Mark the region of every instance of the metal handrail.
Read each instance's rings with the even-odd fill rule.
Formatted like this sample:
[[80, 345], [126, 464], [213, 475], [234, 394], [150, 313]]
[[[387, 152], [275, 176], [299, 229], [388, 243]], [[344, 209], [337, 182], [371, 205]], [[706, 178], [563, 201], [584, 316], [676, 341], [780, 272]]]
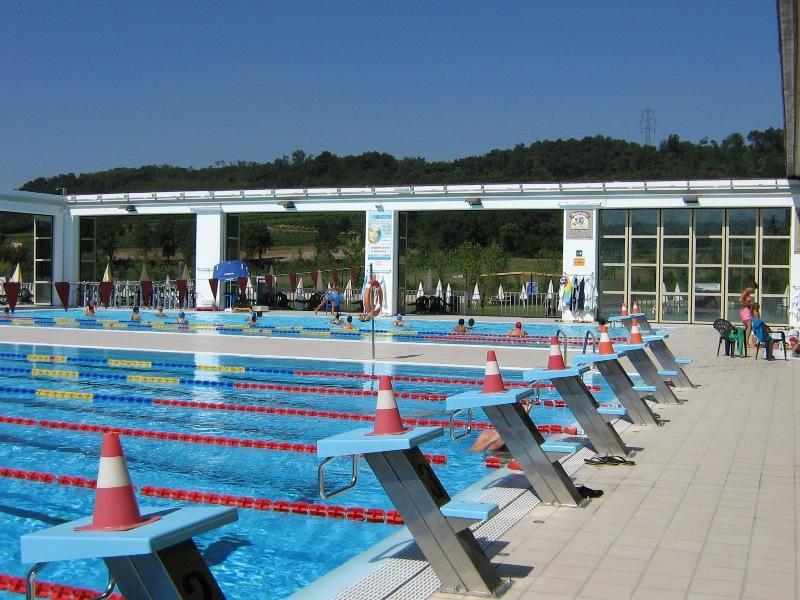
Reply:
[[563, 330], [559, 329], [556, 333], [555, 337], [556, 337], [559, 342], [559, 345], [561, 345], [561, 340], [563, 336], [563, 346], [562, 355], [565, 366], [568, 364], [567, 358], [568, 346], [568, 339], [567, 335]]
[[324, 484], [324, 475], [325, 467], [333, 460], [338, 457], [334, 456], [326, 458], [318, 465], [318, 485], [320, 496], [324, 499], [328, 499], [340, 494], [356, 486], [358, 475], [358, 454], [354, 454], [350, 455], [352, 468], [351, 482], [331, 492], [326, 492]]
[[454, 420], [457, 414], [459, 414], [463, 409], [450, 412], [449, 426], [451, 441], [456, 441], [469, 435], [472, 430], [472, 417], [473, 409], [471, 408], [467, 410], [467, 427], [465, 432], [461, 434], [456, 434], [455, 431]]
[[593, 354], [597, 354], [598, 350], [598, 338], [596, 334], [592, 331], [588, 330], [584, 336], [583, 349], [582, 351], [585, 355], [588, 345], [590, 336], [591, 337], [593, 346]]
[[[26, 600], [35, 600], [36, 596], [36, 577], [50, 562], [38, 562], [29, 571], [26, 578], [25, 596]], [[107, 587], [102, 593], [92, 598], [92, 600], [107, 600], [112, 594], [116, 587], [116, 582], [109, 571]]]

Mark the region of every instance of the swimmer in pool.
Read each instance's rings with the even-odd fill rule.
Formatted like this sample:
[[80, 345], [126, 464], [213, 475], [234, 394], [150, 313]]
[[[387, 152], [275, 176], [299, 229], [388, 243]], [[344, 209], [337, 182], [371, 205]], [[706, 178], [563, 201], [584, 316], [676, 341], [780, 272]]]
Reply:
[[159, 306], [156, 311], [154, 315], [157, 318], [166, 318], [167, 316], [168, 315], [164, 312], [163, 307]]
[[344, 330], [357, 330], [357, 327], [353, 324], [353, 320], [352, 315], [348, 315], [346, 321], [342, 326], [343, 331]]
[[252, 326], [251, 327], [256, 325], [258, 317], [258, 314], [254, 311], [253, 310], [250, 314], [247, 324], [247, 325]]
[[451, 332], [451, 334], [459, 335], [463, 335], [468, 333], [469, 331], [465, 325], [465, 320], [462, 318], [460, 318], [457, 324]]
[[95, 316], [96, 312], [93, 300], [92, 302], [85, 306], [84, 311], [84, 315], [88, 317], [92, 317]]
[[340, 313], [336, 312], [334, 316], [329, 322], [331, 324], [337, 325], [341, 325], [341, 317]]
[[141, 317], [138, 306], [134, 306], [132, 310], [132, 312], [130, 320], [133, 322], [141, 322]]
[[185, 313], [182, 311], [180, 311], [177, 317], [176, 322], [177, 324], [182, 325], [187, 325], [188, 323], [187, 319], [185, 317]]
[[510, 337], [527, 337], [527, 333], [522, 327], [522, 322], [516, 322], [514, 328], [506, 334]]
[[393, 324], [395, 326], [401, 327], [406, 325], [406, 324], [403, 320], [402, 314], [398, 313]]

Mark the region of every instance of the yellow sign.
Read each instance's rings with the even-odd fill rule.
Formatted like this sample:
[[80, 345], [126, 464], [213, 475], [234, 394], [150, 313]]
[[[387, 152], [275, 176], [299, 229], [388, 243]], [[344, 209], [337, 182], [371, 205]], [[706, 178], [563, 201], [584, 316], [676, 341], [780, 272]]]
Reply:
[[583, 257], [576, 257], [574, 258], [573, 259], [573, 266], [577, 267], [579, 266], [583, 267], [586, 263], [586, 259]]

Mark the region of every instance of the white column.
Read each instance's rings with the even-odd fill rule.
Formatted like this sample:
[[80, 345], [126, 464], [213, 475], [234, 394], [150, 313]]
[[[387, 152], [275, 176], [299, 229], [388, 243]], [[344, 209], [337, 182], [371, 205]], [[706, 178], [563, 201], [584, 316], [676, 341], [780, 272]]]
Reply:
[[[53, 282], [61, 281], [74, 282], [79, 281], [80, 247], [79, 217], [73, 215], [69, 209], [65, 209], [63, 215], [54, 217], [53, 230]], [[54, 299], [57, 297], [54, 291]]]
[[225, 242], [225, 225], [226, 215], [220, 208], [192, 210], [197, 214], [196, 226], [196, 243], [195, 256], [196, 264], [195, 273], [196, 301], [198, 306], [210, 306], [216, 301], [212, 296], [209, 280], [212, 276], [214, 266], [224, 260]]
[[800, 189], [798, 189], [799, 182], [790, 179], [790, 189], [792, 193], [793, 207], [791, 213], [791, 243], [792, 251], [790, 267], [789, 323], [796, 328], [800, 328]]
[[[591, 284], [586, 287], [586, 302], [591, 302], [590, 294], [594, 296], [598, 283], [599, 274], [598, 251], [598, 231], [599, 209], [576, 207], [564, 209], [563, 246], [563, 273], [566, 275], [589, 278], [586, 282]], [[565, 321], [574, 320], [591, 321], [593, 318], [591, 314], [564, 310], [562, 315]]]
[[[382, 314], [387, 315], [393, 314], [396, 304], [398, 285], [398, 263], [399, 233], [398, 229], [399, 213], [395, 211], [382, 211], [368, 210], [366, 216], [365, 257], [365, 272], [368, 276], [371, 264], [376, 279], [380, 282], [383, 290], [384, 297]], [[354, 288], [361, 283], [354, 282]]]

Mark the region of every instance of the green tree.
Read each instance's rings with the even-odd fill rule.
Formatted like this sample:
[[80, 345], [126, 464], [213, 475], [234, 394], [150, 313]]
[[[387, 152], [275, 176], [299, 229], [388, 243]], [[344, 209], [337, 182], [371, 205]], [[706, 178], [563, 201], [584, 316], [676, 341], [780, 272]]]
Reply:
[[273, 240], [270, 230], [264, 221], [249, 221], [241, 224], [240, 235], [240, 240], [241, 246], [248, 254], [257, 253], [259, 262], [262, 260], [263, 253], [270, 249], [273, 245]]
[[156, 230], [156, 236], [157, 242], [161, 250], [162, 255], [168, 262], [175, 256], [178, 249], [178, 238], [176, 232], [176, 228], [173, 222], [166, 220], [159, 220]]
[[145, 217], [138, 217], [133, 228], [133, 240], [144, 259], [147, 260], [152, 249], [156, 242], [156, 235], [153, 229], [151, 221]]
[[115, 254], [117, 250], [120, 237], [123, 232], [123, 225], [120, 219], [108, 219], [102, 221], [102, 226], [98, 226], [96, 232], [96, 242], [97, 248], [103, 251], [105, 257], [109, 262], [114, 262], [115, 258]]

